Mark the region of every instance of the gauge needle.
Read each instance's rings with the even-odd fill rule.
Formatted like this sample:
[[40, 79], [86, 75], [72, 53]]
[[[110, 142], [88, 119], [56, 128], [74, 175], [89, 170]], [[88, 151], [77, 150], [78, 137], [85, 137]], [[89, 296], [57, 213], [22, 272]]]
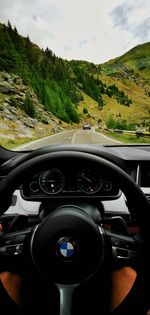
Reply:
[[46, 182], [49, 182], [52, 183], [56, 181], [52, 179], [50, 180], [46, 180]]
[[82, 175], [81, 174], [81, 178], [82, 178], [91, 183], [92, 181], [92, 180]]

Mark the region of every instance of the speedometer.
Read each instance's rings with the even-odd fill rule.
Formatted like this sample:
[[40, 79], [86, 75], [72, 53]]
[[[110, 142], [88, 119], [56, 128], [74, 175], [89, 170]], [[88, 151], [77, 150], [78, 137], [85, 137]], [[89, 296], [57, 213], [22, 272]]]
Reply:
[[56, 194], [60, 192], [63, 188], [65, 184], [65, 179], [63, 174], [59, 169], [55, 168], [51, 168], [51, 169], [44, 171], [41, 175], [39, 181], [40, 186], [43, 191], [48, 194]]
[[97, 192], [101, 189], [103, 181], [103, 180], [102, 176], [95, 171], [86, 169], [84, 169], [80, 171], [77, 176], [77, 184], [79, 189], [83, 192], [87, 194], [93, 194]]

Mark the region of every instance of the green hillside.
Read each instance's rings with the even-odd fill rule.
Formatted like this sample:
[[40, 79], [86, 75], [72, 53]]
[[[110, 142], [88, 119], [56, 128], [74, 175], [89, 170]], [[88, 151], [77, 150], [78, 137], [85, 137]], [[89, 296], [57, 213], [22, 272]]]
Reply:
[[[57, 58], [53, 52], [48, 48], [44, 51], [39, 49], [36, 45], [32, 44], [29, 38], [30, 37], [24, 38], [19, 35], [16, 28], [12, 28], [10, 23], [8, 21], [8, 26], [0, 24], [0, 70], [19, 75], [23, 79], [26, 84], [31, 85], [39, 100], [44, 106], [45, 110], [49, 111], [59, 118], [67, 122], [79, 122], [79, 117], [76, 109], [76, 105], [79, 100], [78, 92], [76, 87], [70, 79], [66, 62], [60, 58]], [[36, 113], [33, 108], [31, 117], [36, 118]]]
[[[84, 123], [89, 122], [93, 125], [98, 125], [102, 128], [108, 127], [133, 130], [137, 129], [150, 130], [150, 43], [146, 43], [135, 47], [121, 57], [109, 61], [99, 66], [89, 62], [73, 60], [69, 61], [59, 58], [48, 48], [44, 51], [30, 41], [29, 37], [23, 37], [19, 35], [16, 28], [13, 29], [9, 21], [7, 26], [0, 24], [0, 72], [5, 72], [14, 75], [18, 75], [23, 81], [26, 86], [32, 88], [44, 110], [48, 113], [51, 113], [66, 123], [79, 125]], [[40, 112], [34, 105], [30, 96], [30, 93], [26, 93], [24, 101], [19, 106], [17, 102], [18, 97], [14, 96], [6, 100], [14, 107], [18, 106], [32, 118], [40, 121]], [[0, 92], [0, 109], [5, 108], [4, 95]]]
[[150, 42], [144, 44], [136, 46], [122, 56], [108, 62], [103, 65], [103, 69], [106, 73], [110, 75], [111, 73], [114, 75], [127, 71], [127, 73], [139, 76], [144, 79], [149, 81], [150, 83]]
[[122, 129], [132, 128], [131, 124], [135, 129], [150, 130], [150, 43], [145, 43], [145, 44], [136, 46], [122, 56], [113, 60], [111, 60], [101, 65], [101, 72], [99, 78], [107, 85], [115, 84], [119, 90], [123, 91], [132, 102], [128, 108], [119, 105], [114, 98], [115, 97], [105, 99], [106, 105], [103, 109], [102, 113], [102, 120], [107, 124], [108, 120], [114, 120], [114, 127], [118, 128], [124, 125]]

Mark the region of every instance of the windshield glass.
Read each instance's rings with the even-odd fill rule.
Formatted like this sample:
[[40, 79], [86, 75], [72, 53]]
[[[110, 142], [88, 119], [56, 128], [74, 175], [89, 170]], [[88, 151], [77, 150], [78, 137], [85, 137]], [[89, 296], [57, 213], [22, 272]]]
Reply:
[[150, 0], [107, 0], [103, 1], [95, 0], [35, 0], [31, 1], [25, 0], [1, 0], [0, 19], [0, 143], [3, 147], [14, 150], [28, 150], [47, 145], [62, 143], [106, 145], [139, 144], [150, 144], [150, 139], [150, 4]]

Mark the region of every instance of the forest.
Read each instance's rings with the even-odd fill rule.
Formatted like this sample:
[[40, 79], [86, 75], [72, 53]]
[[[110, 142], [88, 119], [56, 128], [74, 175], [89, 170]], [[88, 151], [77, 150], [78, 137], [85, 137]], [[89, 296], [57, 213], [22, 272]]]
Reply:
[[[108, 86], [100, 80], [98, 76], [101, 70], [100, 66], [95, 65], [91, 63], [83, 61], [68, 61], [58, 57], [47, 47], [45, 50], [41, 49], [36, 45], [31, 42], [29, 37], [23, 37], [19, 35], [15, 26], [14, 29], [8, 20], [8, 25], [0, 24], [0, 70], [19, 75], [23, 80], [25, 84], [31, 86], [36, 94], [40, 102], [46, 111], [50, 112], [60, 119], [68, 123], [79, 123], [80, 119], [80, 115], [78, 112], [78, 104], [82, 97], [81, 90], [96, 101], [100, 110], [102, 110], [105, 103], [103, 99], [103, 94], [116, 98], [119, 103], [128, 107], [132, 102], [124, 92], [119, 90], [117, 86], [113, 85]], [[36, 117], [36, 110], [35, 110], [29, 95], [27, 95], [24, 108], [28, 115], [34, 118]]]

